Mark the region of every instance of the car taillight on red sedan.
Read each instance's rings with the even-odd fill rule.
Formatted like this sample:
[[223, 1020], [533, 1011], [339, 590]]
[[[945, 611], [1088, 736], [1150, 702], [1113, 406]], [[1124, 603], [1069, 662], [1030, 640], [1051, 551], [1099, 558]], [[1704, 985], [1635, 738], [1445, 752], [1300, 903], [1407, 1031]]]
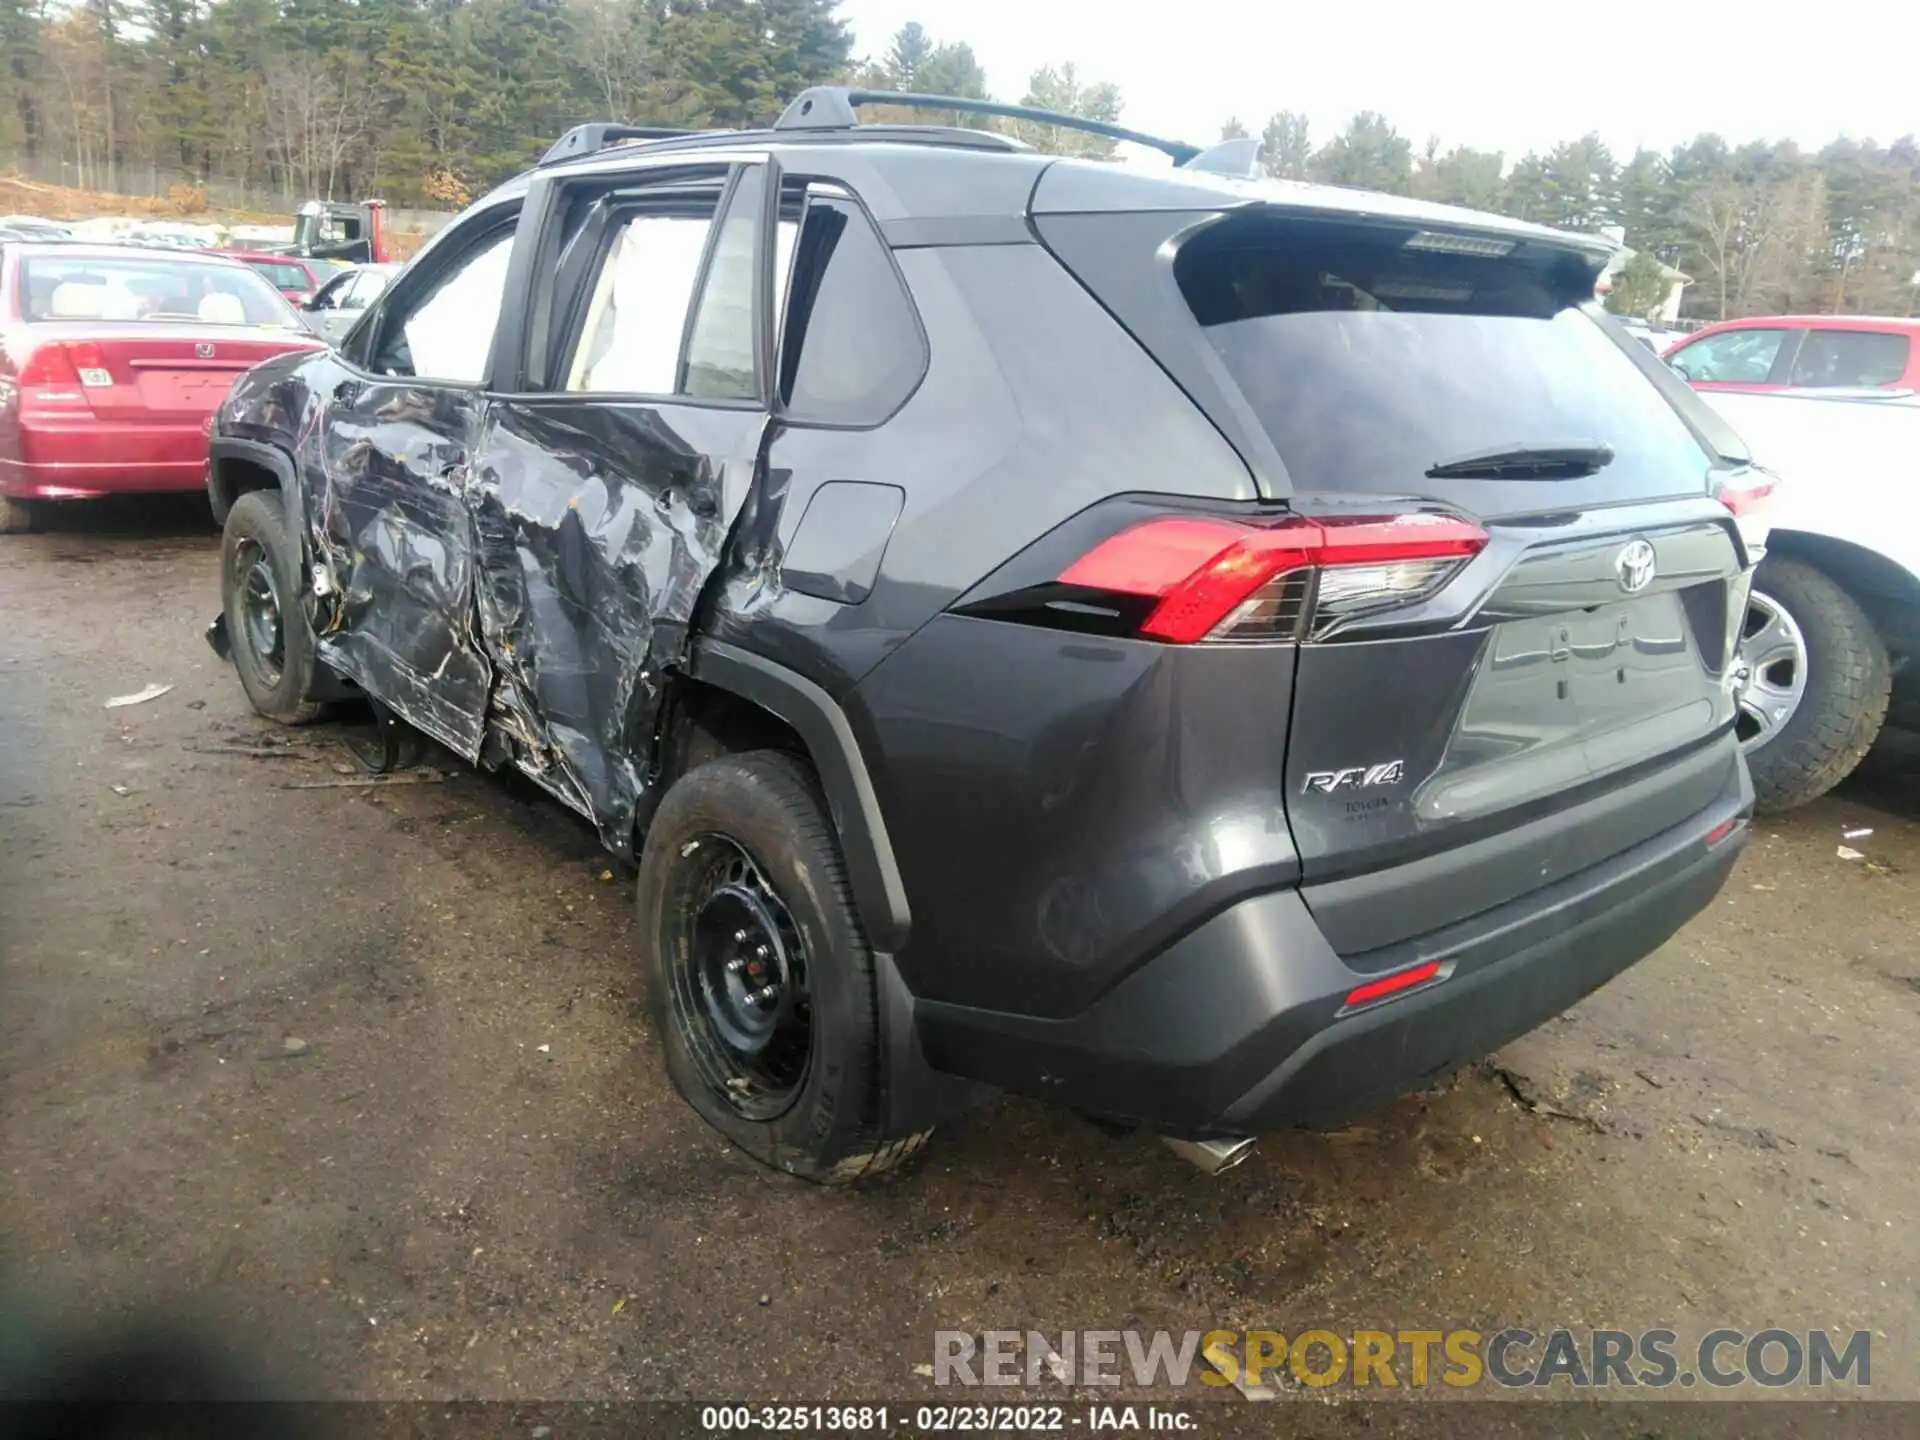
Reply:
[[111, 387], [113, 381], [97, 346], [89, 342], [50, 342], [37, 347], [22, 366], [18, 378], [23, 408], [59, 411], [86, 410], [89, 406], [86, 389]]

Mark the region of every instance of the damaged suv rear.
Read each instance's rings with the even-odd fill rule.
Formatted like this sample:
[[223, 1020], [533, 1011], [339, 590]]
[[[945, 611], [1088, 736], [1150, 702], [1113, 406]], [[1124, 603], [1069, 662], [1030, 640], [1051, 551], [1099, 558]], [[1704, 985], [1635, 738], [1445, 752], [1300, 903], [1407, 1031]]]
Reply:
[[1442, 1075], [1540, 1023], [1651, 951], [1712, 898], [1734, 861], [1752, 804], [1727, 676], [1754, 559], [1730, 509], [1752, 480], [1737, 441], [1653, 356], [1600, 320], [1592, 299], [1604, 248], [1501, 218], [1357, 192], [1222, 177], [1219, 156], [1169, 142], [1166, 172], [1047, 158], [989, 131], [854, 124], [859, 92], [809, 91], [768, 131], [646, 139], [607, 125], [571, 133], [540, 168], [475, 205], [406, 270], [335, 353], [270, 362], [241, 381], [216, 421], [209, 486], [224, 527], [222, 646], [259, 712], [296, 724], [355, 697], [484, 767], [523, 770], [638, 863], [639, 960], [671, 1077], [705, 1118], [760, 1160], [818, 1181], [852, 1180], [910, 1155], [937, 1121], [1002, 1088], [1165, 1134], [1217, 1165], [1262, 1129], [1334, 1122]]

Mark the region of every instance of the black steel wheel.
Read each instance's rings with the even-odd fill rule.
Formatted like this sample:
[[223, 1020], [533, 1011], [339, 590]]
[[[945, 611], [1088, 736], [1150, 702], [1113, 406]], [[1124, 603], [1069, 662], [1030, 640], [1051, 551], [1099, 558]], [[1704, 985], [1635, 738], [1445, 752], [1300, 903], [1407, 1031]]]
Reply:
[[224, 631], [233, 663], [252, 706], [260, 714], [290, 724], [303, 724], [320, 716], [324, 706], [312, 696], [319, 673], [311, 631], [301, 603], [302, 557], [288, 529], [281, 494], [276, 491], [254, 491], [239, 496], [227, 516], [222, 539], [222, 590]]
[[260, 676], [276, 687], [282, 678], [285, 655], [281, 603], [270, 554], [258, 540], [245, 537], [234, 548], [229, 562], [235, 572], [231, 580], [241, 600], [237, 640], [248, 648]]
[[710, 1089], [744, 1117], [764, 1122], [790, 1110], [805, 1080], [812, 1057], [812, 1020], [805, 944], [788, 909], [748, 852], [732, 838], [708, 831], [684, 843], [688, 863], [679, 868], [666, 917], [670, 938], [672, 1000], [677, 1022], [688, 1035], [693, 1059]]
[[807, 763], [789, 753], [761, 750], [717, 757], [682, 774], [663, 796], [646, 831], [635, 897], [648, 1001], [675, 1087], [705, 1120], [740, 1148], [769, 1166], [817, 1183], [845, 1184], [886, 1171], [920, 1149], [929, 1130], [896, 1130], [890, 1121], [887, 1065], [873, 955], [861, 930], [831, 821]]

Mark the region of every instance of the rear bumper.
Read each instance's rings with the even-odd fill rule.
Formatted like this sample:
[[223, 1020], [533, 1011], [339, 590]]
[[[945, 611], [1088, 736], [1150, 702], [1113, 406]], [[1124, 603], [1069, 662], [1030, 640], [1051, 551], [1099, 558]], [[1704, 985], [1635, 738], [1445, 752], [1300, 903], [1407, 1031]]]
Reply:
[[[1188, 932], [1079, 1016], [1047, 1020], [921, 1001], [914, 1009], [924, 1055], [938, 1069], [1180, 1136], [1236, 1135], [1301, 1125], [1336, 1124], [1441, 1077], [1540, 1025], [1654, 950], [1714, 898], [1744, 844], [1753, 791], [1742, 763], [1722, 796], [1686, 821], [1603, 862], [1483, 914], [1373, 955], [1343, 958], [1333, 950], [1297, 891], [1279, 891], [1242, 901]], [[1430, 960], [1442, 960], [1444, 978], [1356, 1012], [1342, 1014], [1347, 994], [1368, 980]], [[1730, 821], [1732, 830], [1708, 843]]]
[[91, 498], [114, 493], [199, 490], [205, 487], [208, 443], [205, 421], [194, 420], [184, 424], [119, 425], [95, 420], [73, 427], [21, 429], [16, 435], [17, 453], [0, 459], [0, 494], [23, 499]]

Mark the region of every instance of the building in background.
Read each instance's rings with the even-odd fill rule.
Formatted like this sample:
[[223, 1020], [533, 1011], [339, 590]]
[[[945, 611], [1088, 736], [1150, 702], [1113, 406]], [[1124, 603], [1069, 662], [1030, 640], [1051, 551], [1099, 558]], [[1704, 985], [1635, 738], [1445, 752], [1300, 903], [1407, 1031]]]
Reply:
[[[1692, 283], [1692, 277], [1673, 267], [1660, 262], [1661, 277], [1667, 283], [1664, 297], [1644, 318], [1658, 325], [1671, 326], [1678, 321], [1682, 295], [1686, 287]], [[1616, 279], [1638, 252], [1626, 245], [1624, 226], [1606, 226], [1599, 232], [1615, 246], [1615, 253], [1596, 283], [1596, 295], [1603, 298], [1610, 292]]]

